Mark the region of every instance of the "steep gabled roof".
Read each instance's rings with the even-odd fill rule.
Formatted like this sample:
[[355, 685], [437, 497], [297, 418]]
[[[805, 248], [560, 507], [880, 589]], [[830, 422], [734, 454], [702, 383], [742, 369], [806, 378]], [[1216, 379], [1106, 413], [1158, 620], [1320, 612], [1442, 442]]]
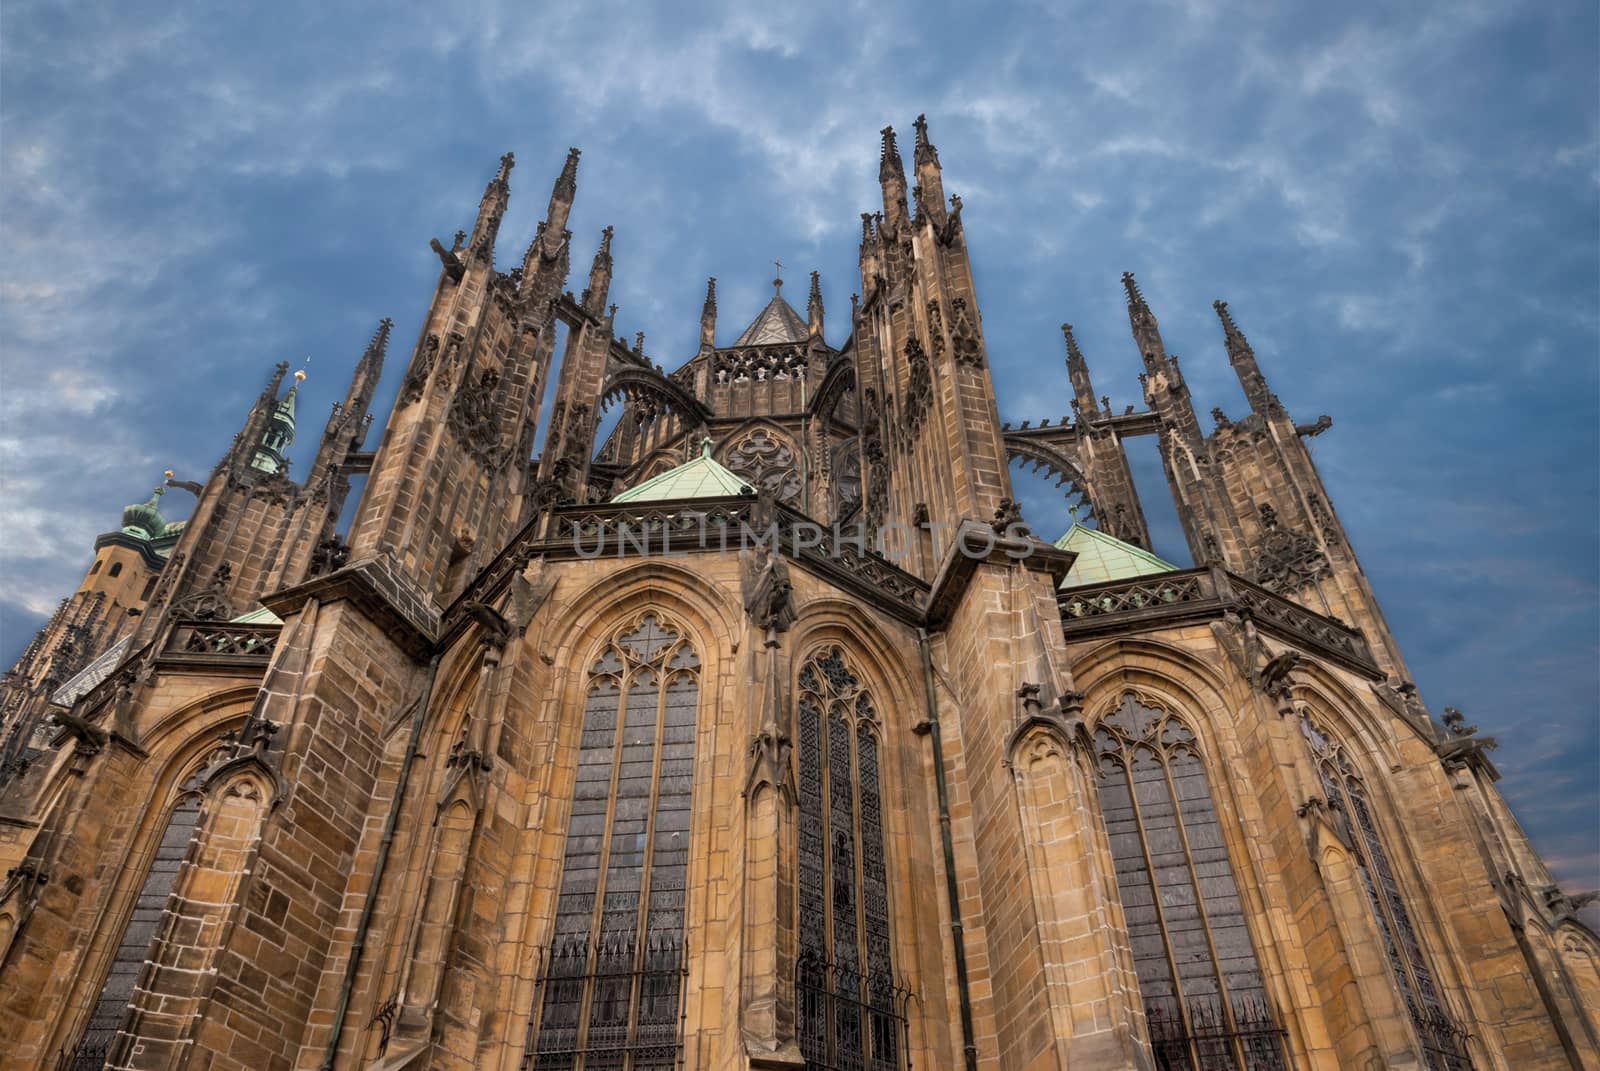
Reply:
[[1178, 567], [1147, 551], [1092, 528], [1075, 523], [1054, 545], [1058, 548], [1074, 552], [1077, 557], [1062, 584], [1062, 588], [1126, 579], [1163, 572], [1175, 571]]
[[806, 342], [809, 336], [808, 323], [781, 297], [781, 293], [776, 295], [733, 344], [737, 346]]
[[615, 503], [719, 497], [749, 493], [752, 489], [744, 480], [711, 457], [712, 440], [708, 437], [703, 442], [700, 456], [619, 493], [610, 500]]

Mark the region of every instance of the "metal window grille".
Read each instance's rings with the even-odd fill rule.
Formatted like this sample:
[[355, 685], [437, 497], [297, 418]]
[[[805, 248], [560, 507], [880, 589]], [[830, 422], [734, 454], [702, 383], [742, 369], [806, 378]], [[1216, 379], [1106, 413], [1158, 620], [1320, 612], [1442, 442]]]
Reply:
[[695, 719], [698, 697], [698, 659], [675, 625], [649, 611], [609, 642], [591, 668], [554, 931], [531, 1021], [522, 1067], [542, 1071], [652, 1071], [676, 1067], [679, 1062], [684, 969], [683, 934]]
[[1286, 1071], [1282, 1029], [1276, 1024], [1264, 986], [1195, 737], [1181, 718], [1129, 696], [1097, 726], [1093, 739], [1099, 769], [1098, 789], [1157, 1067], [1189, 1071]]
[[798, 710], [799, 760], [799, 954], [796, 975], [799, 1043], [808, 1069], [815, 1071], [901, 1071], [906, 1066], [907, 992], [893, 977], [883, 837], [877, 713], [871, 699], [845, 661], [841, 648], [834, 647], [817, 654], [801, 668]]

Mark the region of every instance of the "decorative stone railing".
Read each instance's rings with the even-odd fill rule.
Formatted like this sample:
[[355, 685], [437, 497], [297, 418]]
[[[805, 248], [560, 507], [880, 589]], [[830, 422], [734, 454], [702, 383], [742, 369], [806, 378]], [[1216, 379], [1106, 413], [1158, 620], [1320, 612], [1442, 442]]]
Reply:
[[870, 539], [858, 540], [851, 525], [837, 531], [781, 504], [751, 495], [663, 502], [613, 503], [560, 507], [553, 511], [543, 539], [532, 539], [522, 553], [560, 557], [595, 558], [676, 554], [691, 551], [735, 552], [777, 539], [784, 553], [905, 620], [920, 623], [928, 602], [929, 586], [872, 549]]
[[1325, 655], [1369, 675], [1380, 675], [1369, 645], [1360, 632], [1214, 566], [1065, 589], [1057, 594], [1067, 641], [1167, 626], [1185, 621], [1218, 618], [1229, 611], [1250, 618], [1257, 626], [1287, 641]]
[[181, 620], [173, 625], [158, 659], [165, 666], [226, 669], [233, 668], [264, 669], [272, 657], [281, 629], [280, 625]]

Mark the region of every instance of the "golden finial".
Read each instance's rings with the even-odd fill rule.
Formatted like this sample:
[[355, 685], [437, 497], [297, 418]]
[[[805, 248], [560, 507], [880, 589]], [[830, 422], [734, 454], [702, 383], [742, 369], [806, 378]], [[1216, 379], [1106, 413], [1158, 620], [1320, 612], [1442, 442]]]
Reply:
[[305, 370], [299, 370], [294, 373], [294, 379], [298, 382], [303, 382], [307, 377]]
[[174, 476], [174, 470], [170, 469], [165, 469], [163, 474], [166, 479], [169, 480]]

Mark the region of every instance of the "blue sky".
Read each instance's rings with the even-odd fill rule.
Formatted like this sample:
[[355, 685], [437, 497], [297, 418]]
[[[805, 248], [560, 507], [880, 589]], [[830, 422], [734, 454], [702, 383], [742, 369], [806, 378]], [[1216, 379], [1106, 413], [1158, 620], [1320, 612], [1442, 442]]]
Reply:
[[[569, 144], [584, 149], [572, 227], [580, 273], [604, 225], [615, 224], [617, 328], [669, 367], [693, 353], [705, 276], [718, 276], [725, 338], [764, 304], [775, 257], [797, 284], [820, 269], [836, 345], [844, 336], [861, 211], [877, 207], [877, 129], [927, 113], [949, 191], [961, 194], [1002, 416], [1035, 420], [1069, 411], [1057, 324], [1073, 321], [1099, 390], [1120, 407], [1139, 398], [1118, 275], [1135, 270], [1203, 411], [1243, 412], [1209, 302], [1226, 297], [1281, 397], [1301, 421], [1329, 412], [1337, 423], [1312, 449], [1428, 702], [1456, 705], [1501, 742], [1502, 785], [1560, 876], [1574, 888], [1600, 886], [1600, 133], [1596, 5], [1588, 3], [1325, 4], [1154, 2], [1019, 5], [870, 3], [758, 12], [756, 4], [688, 5], [456, 3], [400, 10], [352, 5], [47, 4], [10, 0], [0, 22], [0, 378], [0, 472], [10, 520], [0, 554], [0, 661], [9, 662], [88, 563], [92, 541], [169, 468], [200, 479], [224, 450], [274, 361], [312, 359], [303, 412], [315, 427], [380, 316], [394, 316], [397, 341], [380, 401], [390, 399], [439, 267], [426, 242], [465, 227], [502, 151], [518, 154], [501, 262], [521, 256]], [[1136, 456], [1163, 554], [1186, 563], [1152, 455]], [[1039, 528], [1065, 525], [1060, 501], [1026, 478], [1018, 485]]]

